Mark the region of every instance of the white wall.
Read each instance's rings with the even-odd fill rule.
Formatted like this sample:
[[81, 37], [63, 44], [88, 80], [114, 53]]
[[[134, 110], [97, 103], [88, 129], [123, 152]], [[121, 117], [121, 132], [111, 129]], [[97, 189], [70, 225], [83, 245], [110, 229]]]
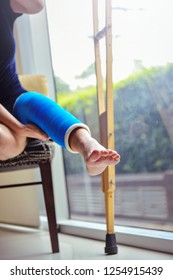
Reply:
[[[0, 189], [0, 222], [3, 223], [14, 224], [18, 225], [27, 226], [37, 227], [40, 225], [39, 214], [39, 209], [37, 193], [36, 187], [30, 186], [28, 187], [13, 188], [5, 189]], [[31, 182], [35, 180], [36, 175], [34, 170], [28, 170], [30, 171], [22, 170], [24, 171], [10, 172], [0, 173], [0, 185], [15, 184], [20, 183]]]

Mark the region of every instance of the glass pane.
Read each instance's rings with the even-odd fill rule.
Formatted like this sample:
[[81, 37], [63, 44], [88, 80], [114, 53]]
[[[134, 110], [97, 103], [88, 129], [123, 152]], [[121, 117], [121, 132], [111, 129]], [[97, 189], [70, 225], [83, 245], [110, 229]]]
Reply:
[[[113, 71], [115, 116], [115, 147], [122, 157], [120, 164], [116, 168], [115, 219], [116, 224], [168, 230], [173, 230], [173, 128], [172, 124], [173, 110], [173, 40], [169, 30], [173, 23], [172, 11], [173, 5], [170, 1], [143, 0], [133, 1], [116, 0], [112, 1], [113, 35]], [[93, 36], [92, 1], [68, 0], [61, 1], [46, 1], [54, 75], [57, 92], [57, 98], [58, 102], [88, 124], [95, 138], [99, 140], [96, 88], [94, 47]], [[104, 194], [101, 189], [101, 176], [91, 177], [87, 175], [83, 161], [79, 155], [74, 155], [64, 151], [64, 160], [69, 200], [70, 217], [74, 219], [101, 222], [105, 222]], [[99, 20], [100, 28], [104, 27], [105, 12], [104, 1], [99, 1]], [[105, 64], [105, 40], [101, 39], [102, 68], [104, 81], [106, 77]]]

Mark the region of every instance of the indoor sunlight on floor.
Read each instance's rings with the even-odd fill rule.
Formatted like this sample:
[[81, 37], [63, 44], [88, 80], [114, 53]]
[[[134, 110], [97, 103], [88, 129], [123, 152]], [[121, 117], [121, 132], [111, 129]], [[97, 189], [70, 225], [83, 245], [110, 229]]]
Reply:
[[120, 245], [118, 245], [118, 255], [104, 255], [104, 247], [105, 245], [103, 241], [94, 240], [83, 238], [76, 237], [69, 235], [59, 234], [60, 253], [51, 254], [51, 249], [49, 235], [47, 231], [15, 227], [9, 227], [2, 225], [0, 228], [0, 259], [3, 260], [29, 260], [81, 260], [147, 260], [173, 260], [173, 255], [137, 248]]

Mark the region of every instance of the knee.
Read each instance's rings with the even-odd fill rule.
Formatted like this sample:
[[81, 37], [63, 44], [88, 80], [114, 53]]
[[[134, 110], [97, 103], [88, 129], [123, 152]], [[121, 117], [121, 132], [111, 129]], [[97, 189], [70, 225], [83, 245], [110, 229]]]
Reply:
[[20, 154], [24, 149], [26, 145], [26, 140], [19, 141], [15, 136], [8, 128], [3, 125], [0, 124], [0, 160], [7, 160], [16, 156]]

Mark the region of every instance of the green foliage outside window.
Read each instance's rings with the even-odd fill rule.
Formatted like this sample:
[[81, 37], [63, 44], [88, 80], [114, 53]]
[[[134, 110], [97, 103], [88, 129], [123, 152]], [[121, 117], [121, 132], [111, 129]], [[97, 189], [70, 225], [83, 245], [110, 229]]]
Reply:
[[[161, 172], [169, 169], [173, 169], [173, 127], [171, 119], [173, 119], [173, 64], [169, 64], [165, 66], [155, 67], [148, 69], [143, 68], [140, 72], [130, 76], [126, 79], [114, 85], [114, 107], [115, 129], [115, 148], [122, 156], [120, 164], [116, 168], [117, 173]], [[68, 91], [65, 93], [58, 92], [58, 103], [88, 124], [91, 129], [93, 136], [99, 139], [96, 87], [91, 87], [83, 88], [72, 92]], [[65, 157], [68, 158], [68, 165], [66, 168], [68, 173], [77, 173], [82, 169], [80, 159], [74, 163], [73, 156], [65, 152]]]

